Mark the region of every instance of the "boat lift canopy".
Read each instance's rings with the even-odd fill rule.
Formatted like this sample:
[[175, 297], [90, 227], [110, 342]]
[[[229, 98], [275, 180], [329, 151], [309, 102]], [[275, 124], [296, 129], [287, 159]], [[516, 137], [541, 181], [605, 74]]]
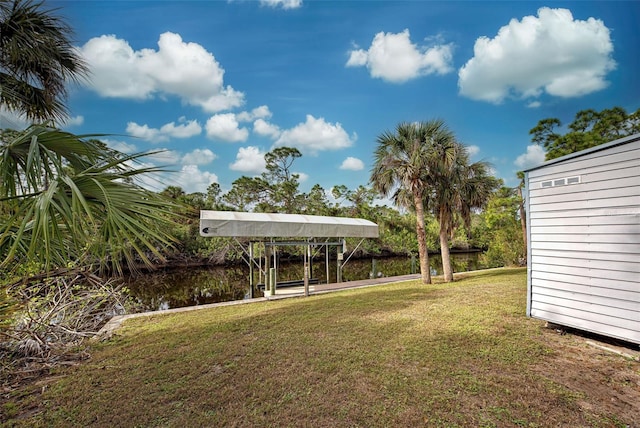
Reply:
[[[278, 246], [295, 245], [306, 246], [305, 259], [305, 268], [308, 257], [311, 261], [311, 247], [317, 247], [342, 246], [342, 251], [338, 250], [338, 273], [349, 259], [342, 262], [343, 253], [347, 252], [344, 237], [361, 238], [356, 248], [367, 238], [375, 238], [379, 236], [378, 225], [366, 219], [295, 214], [260, 213], [200, 210], [200, 235], [204, 237], [233, 237], [248, 258], [247, 262], [252, 273], [255, 262], [253, 258], [253, 242], [261, 242], [267, 247], [277, 248]], [[247, 250], [241, 245], [237, 238], [247, 238], [252, 239]], [[260, 265], [260, 272], [266, 274], [267, 261], [265, 252], [265, 266]], [[278, 241], [274, 238], [295, 239], [284, 241]], [[250, 282], [253, 286], [253, 274], [250, 272]], [[273, 267], [277, 268], [275, 253]], [[328, 250], [327, 253], [327, 275], [328, 279]], [[330, 238], [338, 238], [331, 242]], [[317, 241], [321, 238], [325, 241]], [[342, 281], [338, 276], [338, 282]]]
[[378, 225], [368, 220], [355, 218], [335, 217], [295, 214], [257, 213], [201, 210], [200, 219], [200, 235], [207, 237], [227, 237], [270, 238], [280, 237], [295, 238], [307, 238], [330, 237], [343, 238], [347, 237], [378, 238]]

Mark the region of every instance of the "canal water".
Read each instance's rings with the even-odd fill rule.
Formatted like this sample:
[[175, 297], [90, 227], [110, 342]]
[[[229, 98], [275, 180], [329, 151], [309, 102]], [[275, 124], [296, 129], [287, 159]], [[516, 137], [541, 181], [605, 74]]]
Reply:
[[[127, 287], [133, 297], [140, 305], [142, 310], [151, 311], [244, 299], [249, 297], [249, 270], [246, 264], [225, 266], [197, 267], [182, 268], [153, 272], [127, 280]], [[351, 281], [383, 276], [396, 276], [420, 272], [417, 256], [414, 260], [408, 257], [385, 257], [385, 258], [350, 259], [342, 270], [342, 281]], [[454, 272], [461, 272], [481, 269], [478, 252], [471, 253], [452, 253], [452, 261]], [[278, 281], [301, 280], [304, 275], [303, 261], [299, 260], [278, 263]], [[319, 283], [327, 283], [327, 272], [324, 260], [314, 260], [311, 277], [318, 279]], [[443, 274], [440, 254], [430, 255], [431, 272], [435, 275]], [[329, 260], [329, 282], [336, 282], [337, 268], [335, 260]], [[262, 296], [260, 289], [254, 289], [254, 297]], [[261, 283], [256, 272], [254, 281]]]

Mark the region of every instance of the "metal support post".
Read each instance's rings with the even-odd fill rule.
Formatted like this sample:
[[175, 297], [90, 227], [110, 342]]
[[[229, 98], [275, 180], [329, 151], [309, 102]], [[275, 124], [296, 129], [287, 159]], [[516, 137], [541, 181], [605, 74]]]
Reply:
[[274, 268], [270, 268], [269, 273], [270, 292], [270, 295], [273, 296], [276, 294], [276, 269]]
[[253, 249], [254, 243], [250, 241], [249, 246], [249, 285], [250, 289], [249, 292], [249, 296], [252, 300], [254, 297], [254, 277], [253, 260], [254, 262]]

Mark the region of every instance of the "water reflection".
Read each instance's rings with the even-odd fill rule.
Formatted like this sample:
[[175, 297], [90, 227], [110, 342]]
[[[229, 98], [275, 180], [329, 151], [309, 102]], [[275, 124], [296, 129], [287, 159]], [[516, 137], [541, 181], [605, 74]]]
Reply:
[[[139, 302], [143, 310], [157, 310], [244, 299], [250, 296], [248, 285], [249, 269], [244, 265], [217, 266], [198, 268], [190, 267], [150, 273], [134, 279], [129, 279], [127, 285], [135, 299]], [[375, 276], [395, 276], [419, 272], [419, 262], [416, 257], [412, 259], [407, 257], [389, 257], [383, 258], [349, 260], [342, 273], [342, 281], [349, 281], [365, 279]], [[302, 260], [296, 261], [280, 262], [278, 269], [278, 281], [300, 280], [305, 275]], [[481, 269], [478, 259], [479, 253], [454, 253], [452, 259], [454, 272], [460, 272]], [[327, 271], [324, 260], [314, 260], [312, 268], [312, 277], [318, 279], [320, 283], [327, 283]], [[430, 255], [430, 266], [433, 275], [442, 274], [441, 259], [439, 255]], [[336, 262], [332, 259], [329, 263], [329, 282], [336, 282], [337, 272]], [[253, 280], [257, 284], [265, 280], [256, 273]], [[253, 297], [262, 297], [261, 291], [255, 287]]]

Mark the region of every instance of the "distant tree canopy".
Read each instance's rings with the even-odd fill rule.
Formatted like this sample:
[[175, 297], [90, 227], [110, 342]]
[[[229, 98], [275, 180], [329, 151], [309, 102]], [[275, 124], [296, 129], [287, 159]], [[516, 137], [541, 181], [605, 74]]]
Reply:
[[222, 201], [232, 209], [243, 211], [253, 210], [259, 212], [293, 212], [301, 210], [304, 200], [299, 191], [299, 174], [293, 173], [291, 168], [295, 160], [302, 156], [298, 149], [287, 147], [279, 147], [265, 155], [266, 171], [258, 177], [251, 177], [243, 176], [234, 181], [231, 190], [226, 194], [222, 196]]
[[536, 126], [529, 131], [533, 142], [543, 146], [546, 152], [546, 160], [551, 160], [575, 152], [599, 145], [619, 138], [635, 134], [640, 132], [640, 108], [629, 115], [623, 107], [615, 107], [598, 112], [592, 109], [583, 110], [578, 112], [573, 122], [567, 126], [569, 131], [562, 135], [555, 130], [563, 124], [556, 118], [541, 119]]

